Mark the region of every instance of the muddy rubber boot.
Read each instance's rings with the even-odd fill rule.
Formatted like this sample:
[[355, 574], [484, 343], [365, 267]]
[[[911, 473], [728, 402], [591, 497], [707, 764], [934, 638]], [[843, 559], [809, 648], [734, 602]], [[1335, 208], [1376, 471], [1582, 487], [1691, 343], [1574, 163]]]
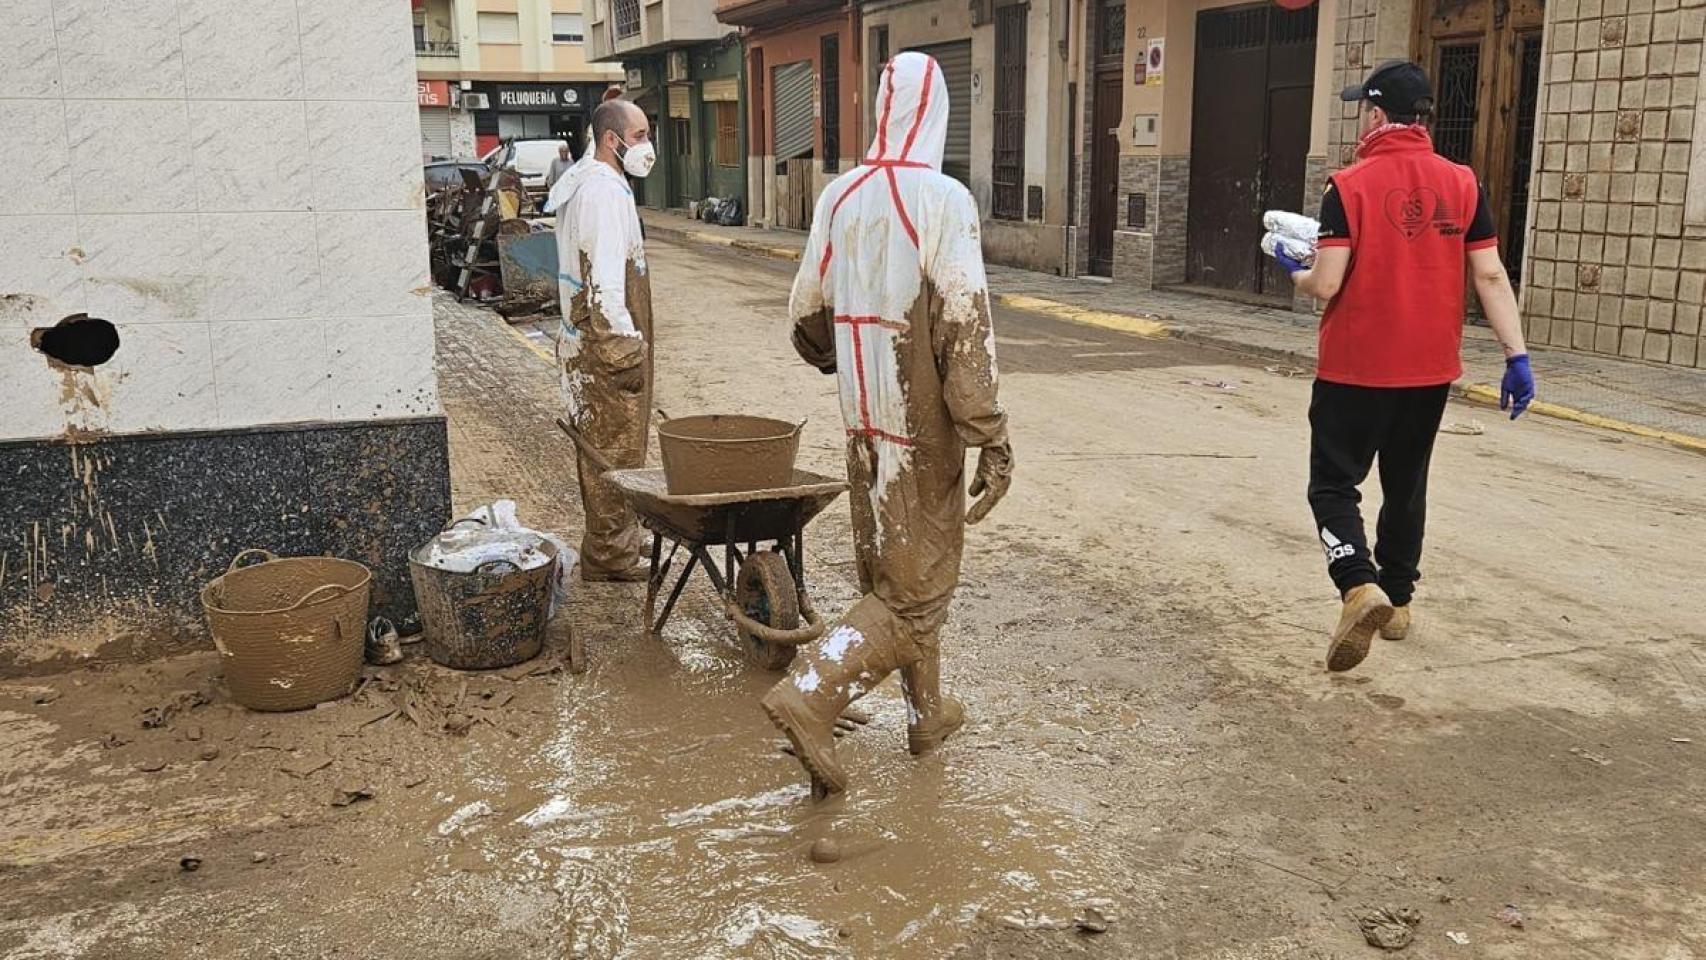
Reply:
[[964, 708], [957, 699], [941, 694], [939, 651], [932, 649], [911, 666], [902, 668], [903, 689], [908, 703], [908, 749], [913, 756], [920, 756], [937, 748], [964, 724]]
[[610, 571], [591, 568], [583, 563], [580, 565], [582, 582], [597, 583], [624, 583], [647, 582], [650, 578], [649, 564], [642, 563], [625, 569]]
[[1411, 626], [1411, 607], [1407, 604], [1395, 608], [1391, 619], [1379, 629], [1380, 635], [1385, 639], [1391, 641], [1400, 641], [1406, 639]]
[[1390, 621], [1395, 610], [1385, 593], [1377, 584], [1365, 584], [1353, 588], [1345, 594], [1341, 616], [1333, 633], [1327, 653], [1328, 671], [1339, 672], [1350, 670], [1362, 662], [1367, 655], [1373, 635]]
[[762, 708], [793, 746], [793, 753], [813, 780], [814, 794], [821, 796], [845, 791], [849, 781], [835, 754], [834, 729], [844, 709], [854, 700], [876, 687], [890, 673], [915, 659], [908, 642], [898, 639], [900, 624], [874, 596], [867, 596], [854, 605], [842, 621], [811, 645], [800, 648], [786, 675], [760, 699]]

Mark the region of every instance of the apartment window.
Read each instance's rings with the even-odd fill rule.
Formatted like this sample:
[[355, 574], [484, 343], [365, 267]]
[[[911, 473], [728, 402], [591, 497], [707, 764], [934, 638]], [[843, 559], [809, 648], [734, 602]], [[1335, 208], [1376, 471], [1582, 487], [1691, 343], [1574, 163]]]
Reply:
[[477, 18], [479, 39], [483, 43], [519, 43], [520, 39], [518, 14], [512, 13], [497, 13], [479, 12]]
[[620, 40], [638, 36], [640, 32], [640, 0], [613, 0], [613, 27], [615, 37]]
[[716, 133], [714, 152], [714, 160], [717, 166], [732, 167], [740, 166], [738, 102], [730, 101], [718, 101], [711, 104], [713, 111], [712, 118]]
[[584, 39], [584, 28], [582, 14], [569, 14], [553, 13], [552, 20], [553, 43], [582, 43]]

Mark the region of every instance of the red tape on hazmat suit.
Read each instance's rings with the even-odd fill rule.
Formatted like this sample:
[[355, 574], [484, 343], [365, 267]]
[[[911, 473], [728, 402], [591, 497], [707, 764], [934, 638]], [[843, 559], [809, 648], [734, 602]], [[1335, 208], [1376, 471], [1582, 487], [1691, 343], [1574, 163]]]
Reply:
[[818, 200], [811, 233], [790, 300], [794, 345], [806, 362], [836, 375], [847, 440], [852, 513], [863, 598], [820, 641], [801, 649], [787, 677], [767, 694], [763, 704], [821, 788], [843, 790], [847, 779], [835, 760], [831, 728], [838, 713], [896, 669], [902, 669], [910, 710], [909, 741], [915, 753], [931, 748], [960, 724], [960, 705], [940, 694], [937, 639], [958, 582], [966, 515], [965, 448], [983, 448], [978, 480], [989, 506], [1005, 491], [1011, 463], [1005, 417], [997, 398], [997, 374], [976, 204], [962, 185], [940, 173], [947, 132], [948, 98], [939, 66], [925, 54], [903, 53], [886, 65], [879, 85], [877, 137], [864, 163], [835, 180]]

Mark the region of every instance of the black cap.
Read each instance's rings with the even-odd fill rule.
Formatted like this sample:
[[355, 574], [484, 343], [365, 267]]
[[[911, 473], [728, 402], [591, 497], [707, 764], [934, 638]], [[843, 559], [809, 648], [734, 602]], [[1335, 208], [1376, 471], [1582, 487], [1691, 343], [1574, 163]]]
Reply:
[[1365, 100], [1385, 111], [1389, 116], [1410, 117], [1432, 113], [1433, 96], [1427, 75], [1419, 65], [1405, 60], [1390, 60], [1377, 66], [1363, 83], [1344, 88], [1340, 99], [1349, 102]]

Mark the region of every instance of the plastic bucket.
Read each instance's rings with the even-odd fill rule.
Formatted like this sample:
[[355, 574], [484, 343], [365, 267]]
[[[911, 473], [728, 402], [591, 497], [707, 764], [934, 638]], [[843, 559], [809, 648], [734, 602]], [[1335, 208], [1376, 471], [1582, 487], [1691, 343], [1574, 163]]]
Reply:
[[438, 664], [457, 669], [496, 669], [524, 662], [541, 653], [548, 625], [553, 573], [562, 559], [548, 540], [538, 548], [554, 558], [553, 562], [523, 571], [507, 560], [492, 560], [471, 572], [449, 571], [423, 562], [431, 543], [421, 546], [410, 554], [410, 572], [429, 656]]
[[803, 424], [761, 417], [737, 415], [701, 415], [667, 420], [658, 427], [660, 453], [668, 491], [672, 496], [731, 493], [785, 487], [791, 484]]
[[[233, 699], [247, 708], [264, 711], [285, 711], [305, 708], [350, 694], [360, 673], [372, 573], [358, 562], [326, 557], [279, 558], [263, 549], [239, 552], [226, 572], [201, 590], [202, 605]], [[252, 554], [265, 557], [263, 562], [248, 566], [239, 565]]]

